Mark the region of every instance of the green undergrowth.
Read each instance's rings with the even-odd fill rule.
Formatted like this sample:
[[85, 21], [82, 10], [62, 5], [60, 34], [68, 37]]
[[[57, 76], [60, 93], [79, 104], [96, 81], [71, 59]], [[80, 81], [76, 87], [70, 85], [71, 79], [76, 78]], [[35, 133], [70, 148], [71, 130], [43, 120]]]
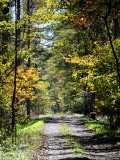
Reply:
[[36, 152], [40, 145], [41, 141], [41, 136], [44, 124], [44, 120], [33, 120], [35, 121], [31, 121], [25, 124], [17, 124], [17, 136], [16, 143], [12, 144], [11, 139], [12, 138], [7, 138], [3, 143], [0, 148], [0, 160], [30, 160], [32, 159], [35, 152]]
[[62, 123], [60, 127], [60, 129], [62, 133], [66, 138], [68, 146], [71, 146], [74, 152], [78, 154], [78, 157], [79, 155], [82, 159], [83, 155], [83, 150], [84, 152], [83, 148], [80, 143], [78, 139], [72, 135], [72, 133], [70, 129], [66, 123]]
[[116, 130], [110, 129], [109, 125], [108, 125], [107, 121], [102, 121], [102, 122], [98, 120], [86, 120], [84, 123], [85, 126], [93, 131], [95, 131], [98, 135], [102, 137], [102, 140], [103, 138], [105, 142], [108, 142], [113, 144], [117, 146], [120, 146], [120, 128]]
[[86, 127], [96, 132], [97, 133], [104, 133], [109, 131], [110, 129], [109, 128], [109, 124], [108, 126], [107, 122], [102, 122], [95, 120], [86, 120], [84, 123]]

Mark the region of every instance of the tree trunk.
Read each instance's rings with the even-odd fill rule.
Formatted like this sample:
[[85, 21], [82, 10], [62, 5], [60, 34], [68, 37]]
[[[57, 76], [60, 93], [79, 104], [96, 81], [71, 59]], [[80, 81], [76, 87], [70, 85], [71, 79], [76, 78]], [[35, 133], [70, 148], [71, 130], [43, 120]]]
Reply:
[[116, 65], [116, 69], [118, 77], [118, 83], [120, 87], [120, 71], [119, 60], [115, 51], [114, 48], [113, 44], [112, 39], [108, 25], [107, 18], [104, 18], [105, 23], [107, 31], [107, 32], [109, 39], [112, 50], [115, 61]]
[[[30, 14], [30, 5], [31, 1], [29, 0], [27, 0], [27, 10], [28, 18], [28, 22], [27, 35], [27, 39], [28, 51], [30, 47], [30, 22], [29, 18]], [[27, 99], [27, 115], [30, 120], [30, 99]], [[28, 67], [32, 66], [31, 65], [31, 60], [29, 56], [27, 66]]]
[[16, 138], [15, 135], [16, 135], [15, 132], [16, 132], [15, 129], [15, 107], [16, 93], [16, 86], [17, 72], [17, 64], [18, 50], [18, 39], [20, 36], [19, 32], [20, 33], [18, 30], [19, 30], [18, 27], [18, 20], [20, 20], [20, 0], [16, 0], [18, 1], [15, 0], [15, 17], [16, 17], [15, 22], [15, 55], [14, 60], [15, 60], [14, 75], [14, 87], [13, 91], [12, 104], [11, 106], [12, 110], [12, 123], [11, 121], [12, 130], [11, 128], [12, 134], [12, 142], [14, 142], [14, 138]]
[[29, 120], [30, 118], [30, 99], [27, 99], [27, 114]]

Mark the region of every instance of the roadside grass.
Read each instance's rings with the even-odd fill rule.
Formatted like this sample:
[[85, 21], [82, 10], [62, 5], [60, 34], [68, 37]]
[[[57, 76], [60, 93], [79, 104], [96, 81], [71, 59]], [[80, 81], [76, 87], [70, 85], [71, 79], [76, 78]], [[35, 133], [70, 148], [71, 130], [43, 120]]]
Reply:
[[101, 122], [97, 120], [86, 120], [84, 123], [85, 126], [90, 129], [96, 132], [97, 133], [105, 133], [109, 131], [110, 129], [109, 128], [109, 124], [108, 126], [107, 122]]
[[107, 121], [91, 120], [86, 120], [84, 123], [85, 126], [89, 129], [96, 132], [97, 134], [101, 135], [106, 142], [109, 142], [117, 146], [120, 146], [120, 128], [116, 130], [111, 130], [107, 122]]
[[9, 138], [5, 140], [0, 148], [0, 160], [32, 160], [34, 153], [36, 152], [40, 145], [41, 141], [41, 137], [44, 124], [44, 121], [42, 120], [35, 120], [33, 121], [32, 121], [22, 125], [21, 124], [17, 124], [17, 139], [15, 144], [12, 144], [11, 139], [12, 138]]
[[62, 133], [66, 138], [68, 146], [71, 146], [72, 147], [74, 152], [79, 154], [77, 155], [80, 156], [81, 159], [83, 156], [83, 151], [84, 151], [82, 146], [81, 145], [79, 141], [76, 137], [72, 136], [72, 133], [70, 129], [66, 123], [62, 123], [60, 126], [60, 129]]

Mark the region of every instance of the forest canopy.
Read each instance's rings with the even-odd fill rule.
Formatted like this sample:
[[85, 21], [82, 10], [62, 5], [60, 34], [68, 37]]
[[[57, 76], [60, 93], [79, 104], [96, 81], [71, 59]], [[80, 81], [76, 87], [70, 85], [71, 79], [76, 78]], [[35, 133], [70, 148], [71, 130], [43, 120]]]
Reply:
[[22, 123], [36, 115], [52, 112], [82, 113], [88, 116], [91, 112], [95, 112], [99, 115], [106, 116], [109, 124], [111, 128], [115, 128], [119, 127], [120, 121], [120, 5], [119, 0], [54, 0], [0, 0], [0, 83], [0, 135], [2, 135], [2, 139], [10, 135], [14, 136], [17, 123]]

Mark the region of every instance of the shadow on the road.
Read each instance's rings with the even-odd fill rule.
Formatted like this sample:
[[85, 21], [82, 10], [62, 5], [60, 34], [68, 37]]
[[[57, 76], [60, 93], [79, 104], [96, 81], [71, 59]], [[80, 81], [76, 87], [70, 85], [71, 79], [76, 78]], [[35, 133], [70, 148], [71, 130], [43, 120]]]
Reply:
[[65, 118], [56, 117], [54, 118], [53, 117], [46, 119], [45, 123], [46, 122], [47, 123], [55, 123], [60, 124], [58, 123], [63, 123], [63, 122], [68, 124], [73, 124], [77, 126], [79, 126], [79, 125], [84, 123], [84, 121], [86, 118], [79, 119], [81, 118], [79, 117], [75, 117], [75, 123], [74, 121], [74, 117], [72, 118], [73, 122], [71, 123], [71, 118], [69, 118], [63, 117]]
[[91, 160], [87, 158], [62, 158], [64, 159], [59, 159], [62, 160]]
[[[120, 142], [120, 137], [116, 136], [116, 138], [114, 134], [114, 136], [109, 136], [108, 134], [105, 138], [105, 135], [101, 134], [90, 135], [86, 136], [84, 134], [81, 136], [69, 135], [65, 135], [66, 138], [73, 139], [75, 143], [76, 142], [80, 142], [78, 143], [80, 144], [85, 148], [86, 146], [86, 152], [88, 149], [89, 153], [91, 151], [97, 152], [95, 153], [103, 151], [105, 152], [109, 152], [114, 150], [115, 151], [119, 151], [120, 147], [120, 146], [115, 145], [118, 143], [116, 142]], [[82, 132], [84, 132], [83, 130]]]
[[[64, 150], [71, 149], [72, 146], [68, 146], [64, 144], [62, 144], [62, 139], [71, 139], [83, 146], [84, 150], [85, 148], [85, 154], [86, 152], [88, 156], [81, 158], [63, 158], [59, 160], [90, 160], [89, 158], [85, 158], [87, 157], [91, 156], [89, 155], [96, 156], [96, 159], [100, 159], [102, 155], [104, 159], [105, 158], [108, 157], [109, 154], [111, 159], [115, 159], [115, 156], [117, 156], [116, 158], [120, 156], [119, 153], [120, 146], [118, 145], [117, 147], [117, 142], [120, 142], [120, 135], [112, 133], [97, 134], [91, 131], [85, 127], [83, 125], [83, 121], [86, 119], [83, 117], [75, 117], [75, 121], [73, 116], [72, 118], [69, 117], [65, 117], [59, 118], [61, 117], [57, 117], [55, 118], [50, 118], [46, 120], [46, 123], [50, 123], [54, 124], [59, 123], [65, 123], [69, 126], [67, 127], [71, 127], [72, 131], [72, 135], [60, 135], [54, 136], [54, 141], [55, 139], [58, 143], [57, 144], [58, 147], [51, 149], [53, 150], [55, 155], [59, 155], [62, 155], [59, 152], [59, 150]], [[58, 153], [56, 154], [54, 150], [58, 151]], [[63, 154], [64, 156], [64, 153]]]

